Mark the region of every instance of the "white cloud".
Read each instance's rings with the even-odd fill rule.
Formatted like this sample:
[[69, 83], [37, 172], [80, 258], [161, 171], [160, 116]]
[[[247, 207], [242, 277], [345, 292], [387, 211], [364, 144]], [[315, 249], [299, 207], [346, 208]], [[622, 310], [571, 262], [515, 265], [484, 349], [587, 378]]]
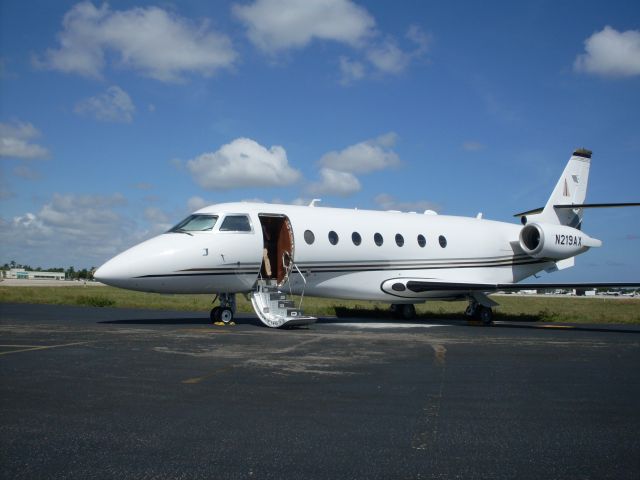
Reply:
[[304, 47], [314, 39], [330, 40], [358, 47], [369, 36], [373, 34], [375, 20], [366, 10], [349, 0], [257, 0], [250, 5], [234, 5], [232, 9], [235, 16], [241, 20], [247, 28], [249, 38], [253, 44], [262, 50], [271, 53], [287, 49]]
[[0, 123], [0, 157], [6, 157], [24, 159], [46, 158], [50, 155], [47, 149], [34, 143], [30, 143], [29, 140], [40, 136], [40, 132], [30, 123], [26, 123], [17, 121], [10, 123]]
[[607, 25], [603, 30], [595, 33], [585, 40], [585, 53], [578, 55], [574, 62], [574, 69], [579, 72], [590, 73], [605, 76], [629, 76], [640, 75], [640, 30], [631, 30], [620, 32]]
[[141, 234], [132, 221], [121, 214], [118, 210], [127, 203], [125, 199], [120, 193], [107, 196], [91, 195], [55, 194], [37, 213], [29, 212], [7, 220], [2, 220], [3, 226], [0, 230], [0, 241], [7, 256], [26, 263], [48, 265], [78, 265], [97, 264], [141, 239]]
[[147, 207], [144, 211], [144, 217], [151, 222], [160, 223], [168, 223], [169, 219], [168, 215], [163, 211], [157, 207]]
[[74, 111], [79, 114], [88, 114], [93, 116], [98, 120], [109, 122], [119, 122], [128, 123], [132, 122], [135, 107], [129, 95], [118, 86], [111, 86], [103, 93], [83, 100], [76, 105]]
[[34, 58], [35, 63], [41, 67], [92, 77], [101, 77], [110, 53], [117, 53], [119, 66], [135, 69], [144, 75], [162, 81], [180, 81], [186, 74], [197, 73], [207, 76], [222, 68], [228, 68], [233, 64], [237, 55], [228, 36], [213, 31], [205, 21], [198, 24], [158, 7], [132, 8], [128, 10], [112, 11], [106, 3], [97, 9], [91, 2], [85, 1], [74, 6], [64, 15], [62, 31], [58, 35], [59, 47], [47, 50], [42, 58]]
[[409, 64], [411, 59], [411, 55], [400, 49], [395, 41], [391, 38], [387, 38], [386, 40], [376, 46], [372, 47], [367, 53], [367, 57], [373, 66], [383, 73], [396, 74], [404, 71]]
[[441, 207], [434, 203], [426, 201], [400, 201], [391, 195], [385, 193], [381, 193], [374, 198], [374, 202], [383, 210], [391, 210], [408, 211], [423, 212], [426, 210], [430, 210], [439, 211]]
[[188, 199], [187, 204], [187, 208], [189, 212], [192, 212], [198, 210], [214, 203], [214, 202], [207, 201], [201, 197], [197, 196], [193, 196]]
[[320, 159], [320, 164], [324, 167], [345, 172], [358, 173], [366, 173], [387, 168], [398, 165], [400, 162], [398, 155], [389, 148], [394, 145], [397, 138], [396, 133], [390, 132], [375, 139], [369, 140], [352, 145], [340, 151], [333, 151], [326, 154]]
[[417, 25], [411, 25], [407, 31], [405, 36], [411, 41], [415, 44], [416, 48], [412, 52], [412, 56], [415, 57], [421, 56], [427, 52], [429, 45], [431, 41], [431, 36], [425, 32]]
[[42, 178], [41, 173], [25, 165], [17, 165], [13, 170], [14, 175], [29, 180], [38, 180]]
[[139, 182], [134, 185], [133, 184], [133, 188], [140, 190], [146, 191], [151, 190], [154, 188], [154, 185], [148, 182]]
[[347, 196], [361, 190], [361, 185], [358, 179], [351, 173], [342, 171], [338, 171], [330, 168], [322, 168], [320, 171], [321, 178], [320, 182], [311, 184], [308, 191], [314, 195], [326, 194], [330, 195]]
[[239, 138], [223, 146], [215, 152], [202, 154], [196, 158], [188, 161], [185, 165], [193, 177], [194, 181], [204, 188], [211, 189], [229, 189], [245, 187], [280, 187], [295, 183], [301, 176], [300, 172], [289, 166], [285, 149], [280, 146], [273, 146], [269, 149], [248, 138]]
[[362, 79], [365, 75], [365, 67], [361, 62], [357, 61], [351, 61], [348, 57], [342, 56], [339, 59], [341, 75], [340, 83], [344, 85], [348, 85], [358, 80]]
[[468, 140], [470, 141], [465, 141], [462, 145], [462, 149], [469, 152], [474, 152], [482, 150], [486, 148], [486, 145], [476, 141]]
[[425, 33], [421, 28], [416, 25], [411, 25], [404, 36], [414, 45], [414, 48], [401, 48], [393, 37], [388, 36], [382, 41], [375, 44], [369, 48], [366, 54], [368, 61], [380, 72], [386, 74], [399, 74], [406, 70], [410, 63], [422, 57], [426, 54], [430, 40], [430, 36]]

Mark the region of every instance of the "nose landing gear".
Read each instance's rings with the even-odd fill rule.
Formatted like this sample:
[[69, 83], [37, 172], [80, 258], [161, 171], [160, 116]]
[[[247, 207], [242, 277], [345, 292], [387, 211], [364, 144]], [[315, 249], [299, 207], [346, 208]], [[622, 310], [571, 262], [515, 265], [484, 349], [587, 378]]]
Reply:
[[219, 295], [220, 305], [213, 308], [210, 313], [210, 318], [213, 324], [231, 325], [234, 324], [233, 320], [236, 310], [236, 301], [235, 294], [221, 293]]

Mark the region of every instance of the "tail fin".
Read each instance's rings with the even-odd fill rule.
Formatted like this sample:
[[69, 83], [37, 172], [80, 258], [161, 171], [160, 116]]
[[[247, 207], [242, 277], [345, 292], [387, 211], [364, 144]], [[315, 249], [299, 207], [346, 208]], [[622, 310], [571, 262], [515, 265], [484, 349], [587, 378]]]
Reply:
[[585, 204], [592, 151], [580, 148], [575, 151], [569, 160], [545, 206], [540, 213], [529, 217], [528, 221], [538, 221], [546, 223], [564, 225], [580, 229], [582, 224], [583, 208], [568, 208], [564, 206]]

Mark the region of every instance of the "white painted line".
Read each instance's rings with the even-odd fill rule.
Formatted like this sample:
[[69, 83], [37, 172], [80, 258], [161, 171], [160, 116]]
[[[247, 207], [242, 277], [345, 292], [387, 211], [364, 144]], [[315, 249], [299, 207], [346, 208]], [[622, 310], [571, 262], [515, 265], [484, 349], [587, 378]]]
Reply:
[[347, 327], [363, 329], [382, 329], [405, 328], [423, 328], [442, 327], [451, 326], [449, 325], [436, 324], [400, 323], [387, 322], [373, 323], [356, 323], [350, 322], [348, 323], [332, 323], [329, 325], [336, 326]]

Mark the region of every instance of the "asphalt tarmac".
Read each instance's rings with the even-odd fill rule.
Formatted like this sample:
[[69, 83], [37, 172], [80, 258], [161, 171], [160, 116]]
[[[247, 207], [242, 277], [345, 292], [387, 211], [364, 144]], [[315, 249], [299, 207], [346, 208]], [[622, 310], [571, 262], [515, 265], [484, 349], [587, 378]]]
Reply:
[[453, 478], [528, 479], [640, 479], [640, 327], [564, 327], [529, 324], [499, 324], [488, 328], [455, 321], [432, 323], [423, 321], [323, 319], [304, 329], [274, 330], [260, 326], [254, 316], [241, 316], [234, 327], [212, 327], [203, 314], [162, 311], [0, 304], [0, 477], [5, 478], [48, 478], [393, 479]]

